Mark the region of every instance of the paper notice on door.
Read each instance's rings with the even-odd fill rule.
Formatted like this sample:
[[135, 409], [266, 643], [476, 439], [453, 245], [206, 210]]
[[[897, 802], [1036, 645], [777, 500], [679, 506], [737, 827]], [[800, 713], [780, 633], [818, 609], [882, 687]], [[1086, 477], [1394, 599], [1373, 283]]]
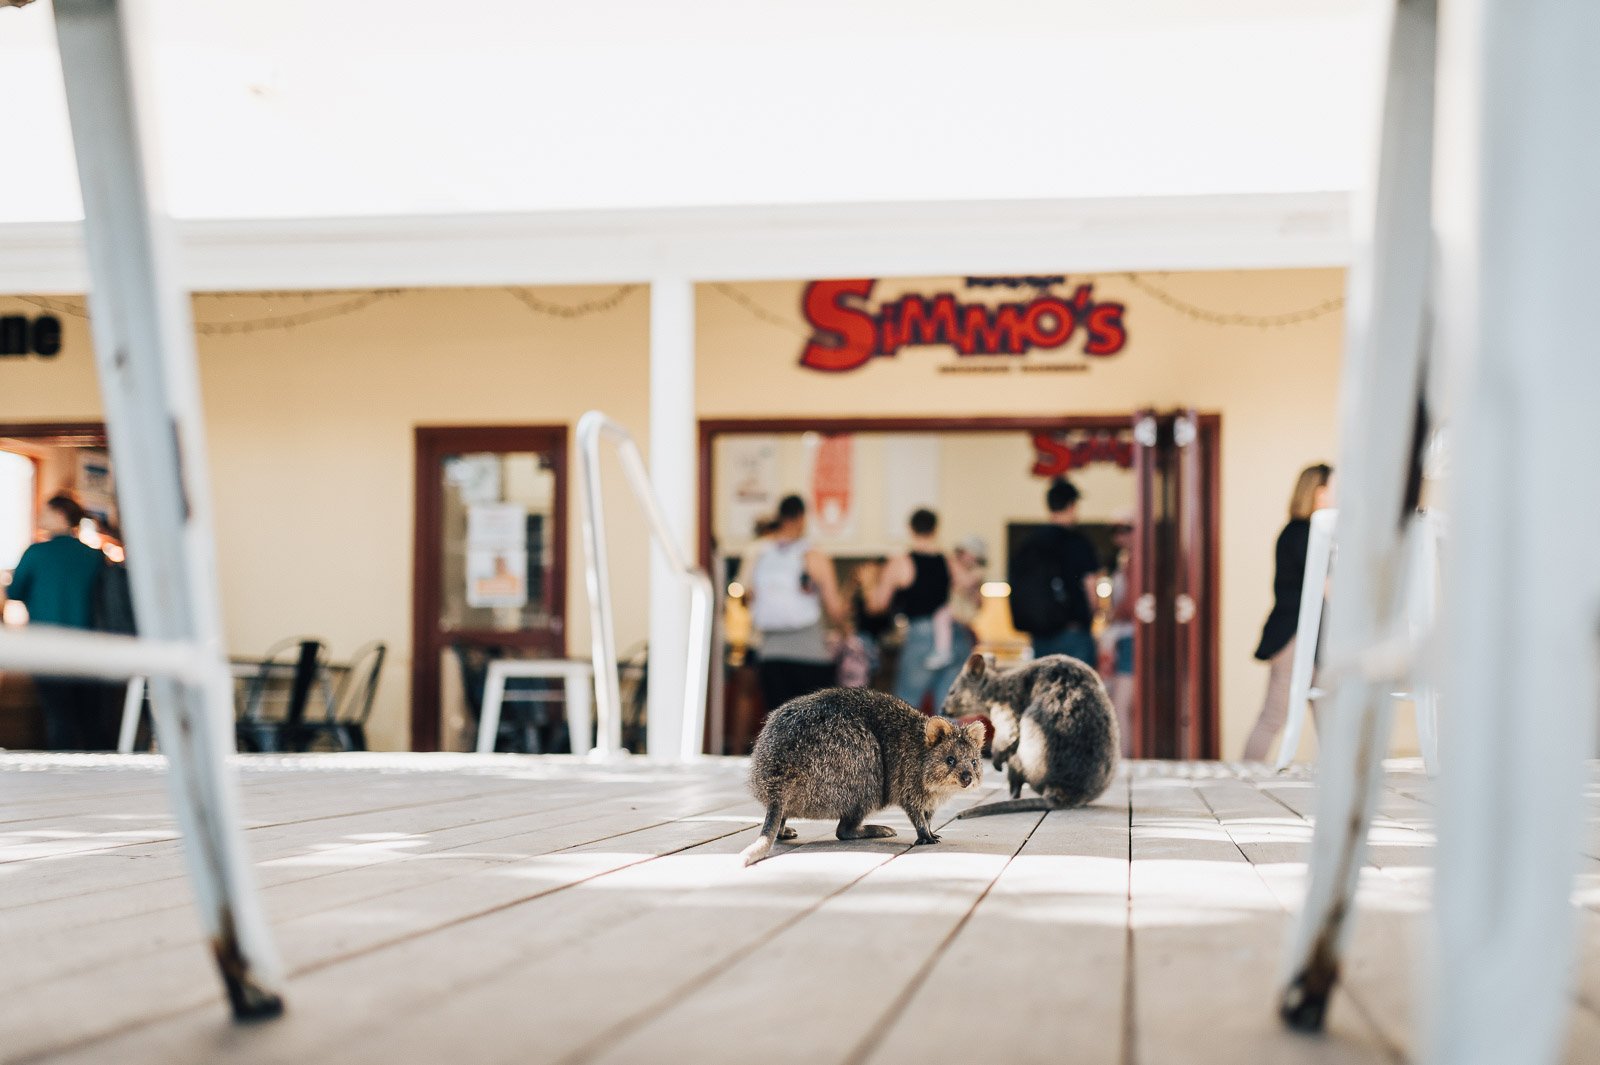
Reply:
[[469, 607], [523, 607], [528, 601], [527, 574], [527, 511], [525, 506], [514, 502], [470, 505], [467, 510], [466, 599]]
[[467, 606], [478, 608], [495, 607], [523, 607], [527, 604], [526, 551], [520, 547], [513, 549], [485, 548], [469, 547], [466, 560]]

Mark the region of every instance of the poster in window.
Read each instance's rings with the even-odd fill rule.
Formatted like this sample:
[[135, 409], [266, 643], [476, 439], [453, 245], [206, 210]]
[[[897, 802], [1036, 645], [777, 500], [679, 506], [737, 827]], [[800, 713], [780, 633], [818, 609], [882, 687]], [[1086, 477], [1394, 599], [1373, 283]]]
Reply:
[[779, 452], [777, 438], [770, 436], [731, 436], [726, 439], [722, 456], [728, 472], [729, 493], [727, 500], [728, 542], [743, 543], [753, 538], [756, 524], [773, 519], [779, 500]]
[[474, 608], [505, 607], [521, 608], [526, 605], [528, 598], [526, 574], [526, 553], [520, 546], [513, 549], [486, 547], [469, 547], [466, 560], [467, 605]]
[[472, 505], [467, 508], [466, 599], [469, 607], [524, 607], [528, 600], [527, 508], [521, 504], [498, 502]]
[[826, 540], [851, 540], [856, 533], [856, 511], [854, 485], [855, 470], [853, 436], [849, 434], [807, 434], [806, 441], [809, 464], [810, 512], [812, 529], [819, 538]]

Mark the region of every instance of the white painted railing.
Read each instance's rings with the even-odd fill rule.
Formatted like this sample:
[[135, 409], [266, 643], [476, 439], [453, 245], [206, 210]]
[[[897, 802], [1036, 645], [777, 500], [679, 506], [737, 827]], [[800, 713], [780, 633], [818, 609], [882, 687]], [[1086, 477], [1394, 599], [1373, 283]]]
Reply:
[[597, 734], [595, 750], [600, 757], [616, 756], [621, 750], [620, 686], [609, 572], [605, 518], [601, 495], [600, 450], [602, 438], [611, 438], [629, 486], [646, 519], [651, 535], [673, 568], [689, 588], [691, 598], [680, 757], [690, 761], [701, 754], [706, 713], [707, 683], [710, 671], [712, 583], [703, 570], [690, 563], [667, 524], [637, 445], [626, 428], [599, 411], [589, 411], [580, 418], [577, 431], [582, 485], [582, 521], [586, 560], [586, 581], [590, 605], [592, 653], [595, 673]]
[[46, 626], [0, 629], [0, 669], [43, 675], [109, 680], [128, 680], [134, 677], [156, 674], [195, 685], [210, 682], [212, 671], [228, 672], [226, 663], [219, 653], [206, 653], [198, 645], [176, 641], [167, 641]]

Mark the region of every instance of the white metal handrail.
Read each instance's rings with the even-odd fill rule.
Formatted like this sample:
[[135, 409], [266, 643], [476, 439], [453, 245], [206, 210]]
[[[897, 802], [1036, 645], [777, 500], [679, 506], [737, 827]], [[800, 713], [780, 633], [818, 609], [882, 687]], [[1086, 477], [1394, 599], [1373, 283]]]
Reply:
[[691, 600], [680, 756], [689, 761], [700, 755], [706, 715], [707, 680], [710, 672], [712, 585], [705, 571], [690, 563], [666, 522], [639, 450], [627, 429], [600, 411], [591, 410], [580, 418], [577, 430], [582, 478], [582, 520], [586, 560], [586, 581], [590, 605], [592, 654], [595, 672], [597, 733], [595, 750], [600, 757], [615, 756], [621, 749], [620, 686], [609, 575], [605, 520], [601, 497], [600, 446], [603, 436], [612, 439], [629, 485], [646, 519], [652, 536], [671, 566], [689, 588]]

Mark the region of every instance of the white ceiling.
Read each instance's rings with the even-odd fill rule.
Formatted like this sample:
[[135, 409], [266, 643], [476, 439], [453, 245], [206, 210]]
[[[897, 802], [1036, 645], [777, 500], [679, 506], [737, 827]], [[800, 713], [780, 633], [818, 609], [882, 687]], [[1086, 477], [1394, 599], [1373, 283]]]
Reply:
[[[382, 0], [277, 0], [256, 4], [194, 0], [149, 0], [156, 100], [169, 208], [181, 218], [247, 219], [437, 215], [679, 207], [1304, 194], [1349, 191], [1365, 168], [1379, 69], [1382, 0], [963, 0], [612, 0], [605, 2]], [[11, 164], [0, 170], [0, 223], [69, 221], [81, 216], [47, 0], [0, 12], [0, 97]]]

